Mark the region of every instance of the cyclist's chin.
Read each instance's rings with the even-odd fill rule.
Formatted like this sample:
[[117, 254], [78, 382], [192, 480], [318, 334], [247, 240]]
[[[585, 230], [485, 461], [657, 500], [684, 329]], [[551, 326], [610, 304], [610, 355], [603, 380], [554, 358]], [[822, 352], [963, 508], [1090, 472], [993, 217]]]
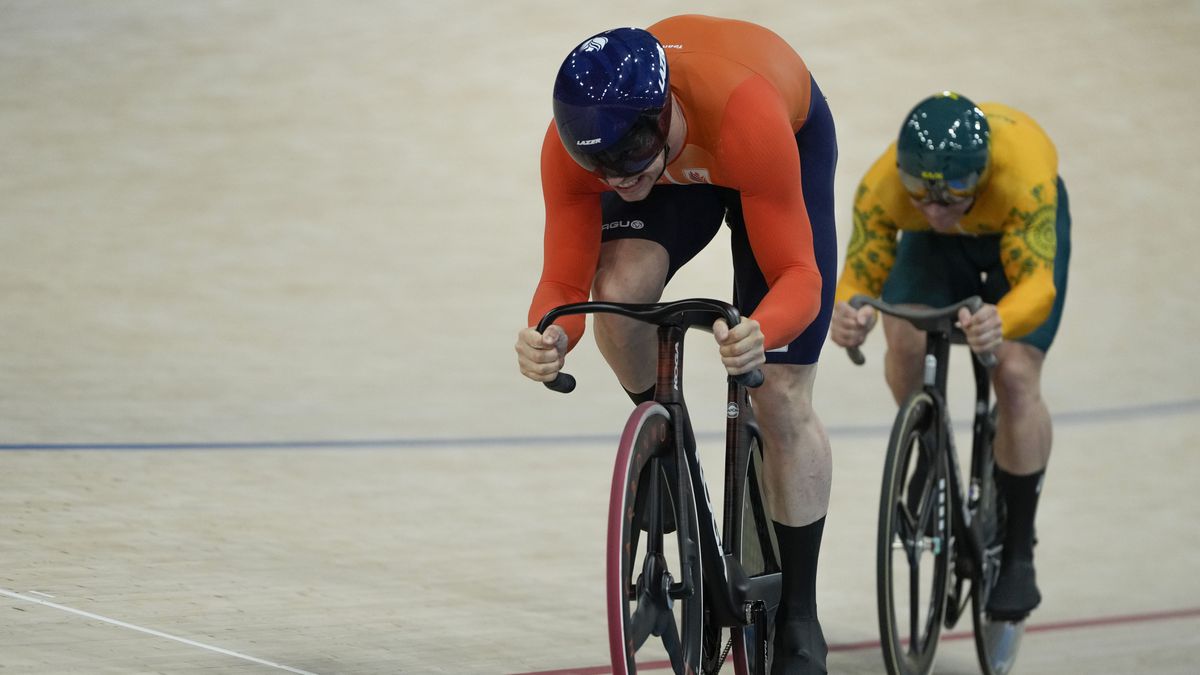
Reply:
[[960, 232], [960, 226], [958, 218], [946, 219], [931, 219], [928, 221], [932, 229], [939, 234], [954, 234]]

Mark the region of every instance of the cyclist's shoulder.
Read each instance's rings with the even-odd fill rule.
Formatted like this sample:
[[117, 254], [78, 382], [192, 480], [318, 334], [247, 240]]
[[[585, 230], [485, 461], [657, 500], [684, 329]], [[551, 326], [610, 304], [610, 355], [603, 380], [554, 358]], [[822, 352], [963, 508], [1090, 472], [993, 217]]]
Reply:
[[679, 87], [687, 94], [694, 96], [709, 96], [726, 100], [748, 79], [761, 78], [772, 86], [770, 94], [789, 103], [804, 104], [801, 115], [807, 111], [808, 69], [799, 54], [781, 37], [766, 27], [745, 21], [692, 14], [672, 17], [650, 26], [648, 30], [660, 40], [667, 58], [673, 90]]
[[885, 223], [892, 227], [902, 229], [927, 229], [916, 210], [912, 205], [899, 179], [896, 163], [896, 143], [892, 141], [864, 174], [855, 192], [854, 205], [856, 219], [863, 218], [865, 223]]
[[998, 103], [984, 103], [979, 106], [986, 114], [990, 130], [990, 149], [993, 168], [998, 171], [1042, 174], [1048, 169], [1057, 171], [1057, 150], [1049, 135], [1031, 116], [1013, 107]]
[[990, 144], [989, 175], [975, 211], [976, 216], [994, 222], [1015, 226], [1025, 221], [1024, 217], [1013, 218], [1054, 204], [1058, 166], [1057, 149], [1048, 135], [1032, 116], [1014, 107], [1000, 103], [986, 102], [979, 104], [987, 117], [991, 133]]
[[1038, 134], [1045, 136], [1046, 133], [1034, 118], [1029, 114], [1013, 106], [998, 102], [984, 102], [977, 105], [984, 113], [993, 134], [997, 133]]
[[707, 52], [733, 55], [750, 52], [761, 48], [793, 50], [783, 38], [765, 26], [747, 21], [699, 14], [684, 14], [666, 18], [649, 26], [647, 30], [662, 42], [669, 58], [672, 53]]

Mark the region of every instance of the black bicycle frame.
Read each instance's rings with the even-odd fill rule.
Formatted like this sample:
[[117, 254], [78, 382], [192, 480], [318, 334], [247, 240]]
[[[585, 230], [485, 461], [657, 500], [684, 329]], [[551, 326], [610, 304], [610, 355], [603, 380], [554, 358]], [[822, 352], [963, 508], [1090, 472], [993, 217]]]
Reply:
[[[739, 561], [719, 540], [717, 522], [698, 454], [693, 431], [683, 398], [682, 385], [684, 328], [676, 326], [659, 326], [659, 366], [655, 400], [669, 410], [678, 442], [675, 444], [679, 466], [686, 466], [698, 498], [696, 502], [702, 567], [709, 594], [709, 619], [723, 626], [742, 626], [751, 622], [746, 610], [748, 603], [776, 601], [781, 591], [781, 576], [777, 573], [749, 577]], [[727, 412], [725, 503], [724, 531], [728, 542], [740, 541], [742, 527], [740, 506], [747, 490], [757, 488], [739, 480], [750, 460], [750, 440], [761, 439], [756, 421], [740, 419], [742, 415], [750, 416], [745, 388], [730, 378]], [[676, 489], [678, 514], [686, 507], [681, 474]], [[679, 588], [680, 593], [690, 593], [693, 587], [686, 575]], [[759, 532], [766, 542], [769, 533]], [[704, 491], [702, 501], [699, 492], [701, 486]]]
[[[964, 495], [960, 468], [946, 400], [949, 353], [951, 343], [965, 344], [965, 335], [956, 328], [954, 314], [946, 315], [943, 310], [910, 310], [900, 314], [874, 298], [857, 294], [849, 303], [854, 309], [867, 305], [903, 318], [927, 335], [922, 389], [934, 399], [938, 447], [948, 448], [950, 467], [951, 508], [960, 515], [954, 522], [968, 555], [976, 564], [984, 560], [985, 543], [981, 541], [977, 528], [972, 526], [972, 513], [981, 494], [981, 478], [987, 451], [988, 418], [990, 413], [990, 380], [989, 367], [995, 364], [995, 355], [977, 355], [972, 352], [972, 361], [976, 385], [976, 401], [974, 415], [970, 486], [969, 494]], [[982, 305], [982, 300], [977, 295], [958, 303], [955, 309], [966, 308], [973, 313]], [[859, 364], [863, 362], [862, 354], [855, 346], [848, 349], [851, 360]]]
[[935, 410], [938, 446], [947, 448], [949, 463], [951, 509], [958, 515], [953, 522], [960, 542], [965, 542], [966, 552], [977, 564], [984, 559], [984, 542], [980, 541], [977, 528], [972, 527], [972, 514], [980, 496], [981, 477], [987, 450], [987, 427], [990, 408], [990, 376], [987, 368], [972, 352], [972, 361], [976, 387], [971, 463], [970, 488], [965, 494], [953, 431], [946, 401], [949, 354], [951, 344], [956, 341], [950, 329], [944, 330], [927, 330], [924, 381], [923, 390], [935, 400]]
[[[558, 307], [543, 316], [536, 329], [543, 333], [557, 317], [584, 313], [611, 313], [658, 324], [658, 366], [654, 401], [667, 408], [673, 424], [675, 459], [678, 467], [687, 467], [694, 490], [703, 487], [703, 500], [696, 499], [697, 525], [704, 578], [710, 590], [710, 618], [721, 626], [749, 625], [751, 618], [746, 610], [753, 602], [777, 601], [781, 588], [781, 575], [776, 572], [750, 578], [734, 556], [725, 552], [699, 459], [692, 427], [682, 393], [684, 336], [689, 327], [709, 328], [720, 317], [733, 327], [741, 320], [736, 309], [727, 304], [702, 299], [634, 306], [626, 303], [575, 303]], [[727, 542], [740, 541], [741, 528], [740, 508], [745, 489], [757, 490], [757, 486], [737, 486], [737, 476], [743, 475], [750, 454], [750, 441], [761, 437], [754, 419], [740, 420], [740, 415], [749, 413], [745, 386], [758, 386], [762, 379], [760, 370], [729, 378], [729, 410], [736, 406], [739, 418], [731, 417], [727, 420], [726, 468], [742, 469], [743, 473], [726, 473], [726, 519]], [[682, 579], [671, 586], [669, 594], [673, 598], [692, 597], [696, 584], [685, 564]], [[674, 488], [676, 513], [688, 513], [682, 471]], [[574, 378], [562, 373], [546, 387], [565, 393], [574, 388]]]

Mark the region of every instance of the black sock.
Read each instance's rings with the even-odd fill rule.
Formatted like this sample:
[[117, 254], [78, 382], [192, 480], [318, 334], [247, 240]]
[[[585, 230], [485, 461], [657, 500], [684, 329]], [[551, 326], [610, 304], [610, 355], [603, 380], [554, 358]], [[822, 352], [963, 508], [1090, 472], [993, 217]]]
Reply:
[[1007, 509], [1007, 516], [1003, 555], [1005, 559], [1032, 561], [1033, 555], [1034, 523], [1038, 501], [1045, 472], [1041, 470], [1032, 474], [1021, 476], [1010, 474], [996, 466], [995, 473], [999, 494], [1003, 499]]
[[644, 402], [650, 401], [654, 400], [656, 385], [652, 385], [650, 388], [643, 392], [637, 393], [631, 392], [626, 389], [626, 393], [636, 406]]
[[816, 588], [817, 566], [825, 518], [823, 517], [809, 525], [798, 527], [790, 527], [777, 522], [773, 523], [779, 545], [783, 575], [782, 580], [782, 602], [779, 612], [780, 620], [815, 619], [817, 615], [816, 598]]

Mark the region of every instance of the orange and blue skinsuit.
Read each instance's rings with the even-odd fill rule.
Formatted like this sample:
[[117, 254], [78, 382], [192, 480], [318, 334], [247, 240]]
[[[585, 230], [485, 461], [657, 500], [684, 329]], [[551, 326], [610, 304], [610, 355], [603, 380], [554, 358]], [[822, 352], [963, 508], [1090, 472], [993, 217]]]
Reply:
[[[587, 300], [596, 270], [602, 239], [621, 236], [666, 237], [660, 232], [669, 229], [674, 241], [659, 240], [673, 255], [672, 272], [711, 239], [723, 218], [743, 226], [748, 249], [739, 262], [735, 244], [735, 276], [752, 277], [734, 291], [742, 308], [760, 323], [772, 361], [811, 326], [818, 337], [798, 362], [814, 362], [827, 326], [836, 253], [832, 209], [832, 182], [836, 151], [831, 115], [804, 62], [781, 37], [762, 27], [745, 22], [689, 15], [670, 18], [647, 28], [661, 42], [667, 55], [671, 90], [687, 123], [687, 143], [667, 168], [645, 203], [618, 204], [606, 183], [576, 164], [562, 146], [553, 122], [546, 131], [542, 148], [541, 171], [546, 212], [543, 271], [529, 313], [530, 326], [554, 306]], [[613, 218], [633, 217], [610, 214], [610, 204], [622, 214], [633, 213], [645, 230], [603, 226]], [[585, 330], [582, 316], [560, 320], [573, 347]], [[683, 221], [653, 233], [655, 217]], [[803, 139], [806, 129], [823, 137], [810, 140], [813, 150], [807, 158]], [[813, 218], [811, 201], [820, 202], [821, 218]], [[700, 214], [698, 204], [715, 206]], [[825, 324], [812, 325], [820, 313]], [[697, 245], [677, 241], [695, 238]], [[821, 124], [809, 124], [819, 114]], [[670, 206], [655, 205], [665, 199]]]

